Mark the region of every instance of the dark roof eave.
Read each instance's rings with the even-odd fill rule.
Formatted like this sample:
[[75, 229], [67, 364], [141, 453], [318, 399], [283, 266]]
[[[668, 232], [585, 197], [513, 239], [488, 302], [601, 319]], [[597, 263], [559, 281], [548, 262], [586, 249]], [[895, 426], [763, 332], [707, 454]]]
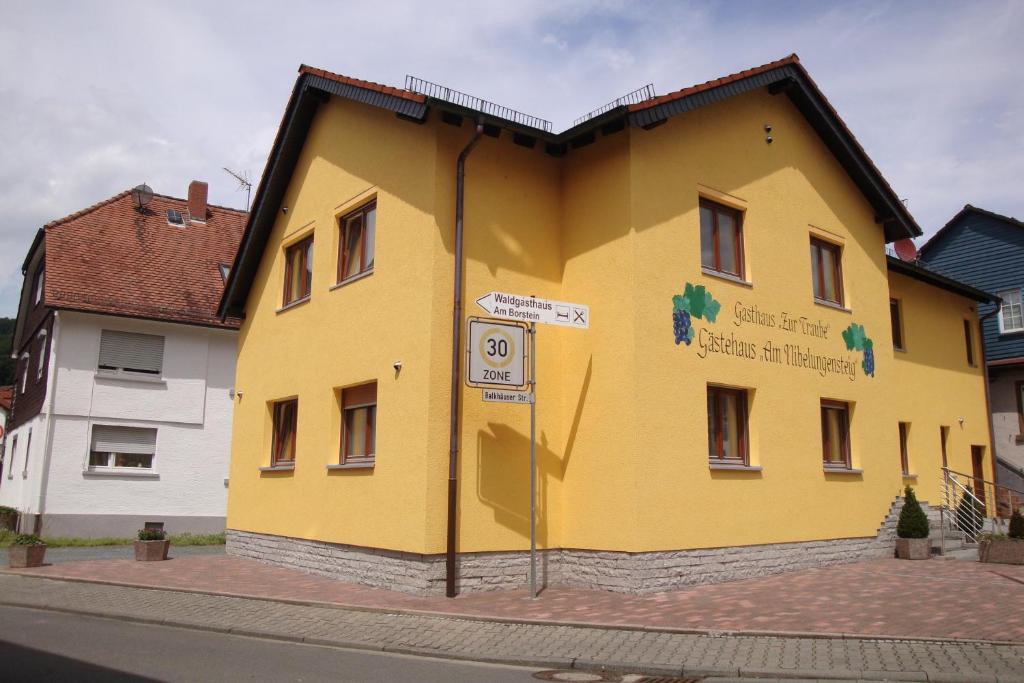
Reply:
[[923, 255], [930, 250], [932, 246], [966, 215], [970, 213], [974, 213], [1003, 221], [1012, 225], [1024, 228], [1024, 222], [1012, 217], [1004, 215], [974, 206], [970, 204], [967, 204], [958, 212], [920, 247], [919, 252]]
[[485, 123], [556, 145], [569, 145], [617, 119], [623, 119], [631, 125], [646, 128], [658, 125], [672, 116], [755, 89], [769, 87], [775, 94], [785, 92], [818, 133], [875, 209], [878, 222], [882, 225], [887, 242], [920, 236], [922, 231], [870, 159], [795, 57], [795, 55], [733, 79], [678, 97], [658, 98], [659, 102], [650, 106], [619, 107], [557, 134], [526, 126], [433, 98], [417, 99], [408, 94], [385, 88], [379, 89], [347, 79], [335, 80], [307, 67], [301, 68], [257, 191], [244, 233], [218, 309], [220, 317], [243, 317], [245, 301], [260, 259], [251, 254], [262, 254], [307, 131], [319, 102], [334, 95], [390, 110], [404, 117], [419, 121], [425, 120], [430, 107], [470, 117], [482, 117]]
[[886, 255], [888, 271], [889, 270], [968, 298], [981, 303], [998, 303], [1002, 300], [997, 296], [950, 278], [911, 262], [904, 261], [898, 258]]
[[797, 61], [782, 61], [776, 66], [745, 77], [678, 97], [652, 106], [641, 108], [634, 107], [630, 114], [630, 121], [633, 125], [644, 127], [655, 125], [677, 115], [754, 90], [767, 87], [775, 94], [785, 93], [812, 126], [873, 206], [884, 229], [887, 242], [920, 236], [922, 231], [870, 159], [803, 68]]

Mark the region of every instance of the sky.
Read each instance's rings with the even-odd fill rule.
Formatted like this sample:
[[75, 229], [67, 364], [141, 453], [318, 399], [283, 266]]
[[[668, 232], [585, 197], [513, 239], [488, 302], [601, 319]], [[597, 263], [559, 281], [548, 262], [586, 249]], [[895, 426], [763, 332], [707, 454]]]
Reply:
[[15, 316], [22, 279], [21, 263], [40, 226], [146, 181], [157, 193], [184, 196], [192, 178], [209, 181], [211, 203], [244, 208], [246, 197], [222, 166], [246, 173], [257, 183], [301, 63], [399, 87], [408, 73], [553, 121], [558, 132], [576, 117], [649, 82], [659, 95], [796, 53], [928, 236], [967, 203], [1024, 219], [1024, 1], [916, 2], [789, 2], [781, 1], [683, 2], [521, 0], [497, 2], [341, 2], [231, 2], [15, 2], [0, 0], [0, 316]]

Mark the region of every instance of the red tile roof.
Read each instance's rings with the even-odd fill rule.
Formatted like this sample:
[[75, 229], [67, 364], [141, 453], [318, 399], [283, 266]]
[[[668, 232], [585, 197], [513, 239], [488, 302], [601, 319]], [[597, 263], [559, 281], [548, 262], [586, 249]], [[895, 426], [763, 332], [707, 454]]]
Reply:
[[5, 386], [0, 388], [0, 408], [10, 413], [13, 395], [14, 386]]
[[309, 74], [319, 76], [336, 82], [382, 93], [421, 103], [425, 102], [426, 97], [421, 94], [369, 81], [361, 80], [302, 64], [299, 69], [299, 74]]
[[694, 94], [705, 91], [760, 74], [782, 66], [791, 64], [795, 65], [799, 64], [799, 57], [794, 53], [782, 59], [706, 82], [688, 87], [629, 106], [629, 111], [638, 111], [669, 102]]
[[[236, 320], [220, 321], [216, 310], [224, 286], [219, 266], [231, 264], [243, 231], [247, 214], [241, 211], [209, 205], [205, 224], [189, 222], [186, 199], [155, 195], [142, 213], [135, 209], [130, 191], [125, 191], [106, 200], [45, 225], [45, 280], [44, 303], [49, 307], [231, 328], [239, 326]], [[181, 228], [167, 222], [167, 209], [180, 211], [187, 221]]]

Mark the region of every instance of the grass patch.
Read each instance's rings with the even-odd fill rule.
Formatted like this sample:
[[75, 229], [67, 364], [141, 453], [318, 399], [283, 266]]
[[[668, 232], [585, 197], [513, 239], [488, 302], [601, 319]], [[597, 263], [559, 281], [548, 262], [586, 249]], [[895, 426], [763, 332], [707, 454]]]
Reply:
[[[119, 538], [113, 537], [91, 538], [57, 537], [48, 537], [43, 539], [49, 547], [89, 547], [131, 545], [135, 538]], [[223, 545], [225, 541], [225, 532], [214, 534], [197, 534], [187, 533], [170, 535], [171, 544], [177, 546], [204, 546]], [[8, 530], [0, 530], [0, 548], [6, 548], [10, 546], [17, 534]]]
[[216, 534], [195, 534], [189, 533], [177, 534], [173, 534], [169, 536], [172, 546], [203, 546], [224, 545], [226, 541], [226, 535], [224, 531]]

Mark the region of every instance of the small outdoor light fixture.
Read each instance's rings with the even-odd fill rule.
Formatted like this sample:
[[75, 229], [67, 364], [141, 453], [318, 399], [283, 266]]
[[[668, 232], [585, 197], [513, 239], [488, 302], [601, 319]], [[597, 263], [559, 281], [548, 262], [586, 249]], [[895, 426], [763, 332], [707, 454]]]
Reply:
[[287, 214], [289, 209], [287, 206], [283, 206], [281, 210], [282, 210], [282, 213]]
[[766, 135], [765, 140], [767, 144], [772, 144], [773, 140], [771, 133], [773, 129], [772, 125], [765, 123], [764, 128]]

